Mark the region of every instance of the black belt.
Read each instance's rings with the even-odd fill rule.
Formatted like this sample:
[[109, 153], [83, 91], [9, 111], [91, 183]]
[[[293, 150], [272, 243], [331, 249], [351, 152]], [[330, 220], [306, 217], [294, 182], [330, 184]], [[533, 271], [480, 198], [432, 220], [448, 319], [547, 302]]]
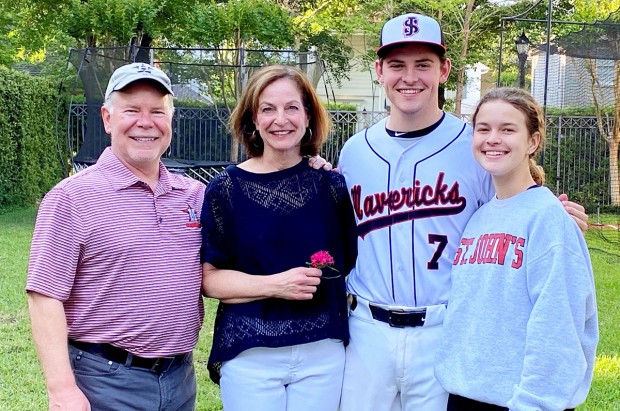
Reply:
[[426, 314], [426, 307], [417, 311], [413, 311], [391, 310], [372, 305], [369, 306], [373, 319], [387, 323], [393, 327], [415, 327], [424, 325]]
[[[69, 340], [69, 344], [79, 349], [114, 362], [122, 364], [126, 364], [127, 358], [130, 353], [122, 348], [116, 347], [107, 343], [92, 343]], [[159, 374], [166, 372], [173, 366], [181, 362], [187, 354], [180, 354], [175, 356], [152, 358], [148, 358], [132, 355], [131, 363], [126, 365], [133, 367], [148, 369], [153, 372]]]
[[[509, 408], [491, 404], [487, 403], [480, 402], [469, 398], [460, 396], [455, 394], [449, 394], [448, 405], [448, 410], [455, 409], [471, 410], [486, 411], [509, 411]], [[565, 411], [574, 411], [574, 407], [570, 409], [566, 409]]]

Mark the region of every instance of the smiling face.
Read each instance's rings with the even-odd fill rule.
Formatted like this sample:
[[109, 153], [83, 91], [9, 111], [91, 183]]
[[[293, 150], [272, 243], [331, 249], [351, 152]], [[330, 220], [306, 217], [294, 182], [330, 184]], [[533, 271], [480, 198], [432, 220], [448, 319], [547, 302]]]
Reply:
[[508, 188], [508, 192], [503, 193], [504, 197], [514, 195], [513, 191], [528, 187], [534, 183], [529, 168], [529, 159], [540, 143], [540, 136], [539, 132], [529, 133], [526, 115], [511, 104], [501, 100], [492, 100], [483, 103], [479, 108], [474, 120], [473, 153], [478, 163], [492, 175], [498, 194], [502, 191], [502, 187]]
[[384, 85], [387, 96], [391, 103], [391, 113], [390, 128], [399, 131], [410, 131], [423, 128], [434, 124], [441, 116], [441, 111], [438, 106], [439, 85], [446, 81], [450, 71], [450, 61], [446, 59], [443, 63], [434, 49], [423, 44], [412, 43], [406, 45], [395, 47], [387, 53], [385, 57], [376, 61], [375, 66], [379, 82]]
[[161, 156], [170, 146], [172, 131], [171, 124], [173, 113], [173, 109], [170, 97], [155, 86], [148, 82], [136, 82], [112, 94], [109, 101], [102, 107], [101, 112], [106, 132], [111, 135], [111, 146], [112, 150], [122, 163], [135, 173], [139, 174], [147, 174], [159, 169], [159, 161]]
[[295, 82], [287, 78], [280, 78], [264, 88], [259, 97], [255, 121], [255, 126], [264, 143], [264, 155], [288, 155], [301, 157], [300, 150], [301, 141], [305, 134], [309, 123], [309, 118], [304, 107], [301, 94]]

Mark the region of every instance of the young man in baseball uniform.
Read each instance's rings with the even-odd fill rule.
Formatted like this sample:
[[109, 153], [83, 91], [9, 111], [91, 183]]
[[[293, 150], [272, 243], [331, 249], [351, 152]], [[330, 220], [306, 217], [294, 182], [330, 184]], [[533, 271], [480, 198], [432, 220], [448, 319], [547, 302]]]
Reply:
[[[349, 139], [343, 148], [340, 157], [340, 166], [352, 198], [358, 229], [358, 260], [348, 279], [348, 290], [352, 296], [349, 325], [351, 338], [347, 351], [341, 411], [394, 411], [401, 410], [432, 411], [445, 410], [448, 396], [434, 377], [433, 365], [451, 284], [450, 275], [453, 257], [465, 226], [472, 214], [495, 194], [491, 178], [475, 161], [471, 149], [471, 129], [466, 123], [438, 107], [439, 86], [447, 80], [452, 65], [445, 55], [446, 50], [442, 32], [438, 22], [427, 16], [411, 13], [392, 18], [383, 27], [375, 66], [379, 82], [384, 86], [391, 105], [391, 115]], [[566, 201], [565, 206], [582, 227], [587, 227], [587, 218], [581, 206]]]

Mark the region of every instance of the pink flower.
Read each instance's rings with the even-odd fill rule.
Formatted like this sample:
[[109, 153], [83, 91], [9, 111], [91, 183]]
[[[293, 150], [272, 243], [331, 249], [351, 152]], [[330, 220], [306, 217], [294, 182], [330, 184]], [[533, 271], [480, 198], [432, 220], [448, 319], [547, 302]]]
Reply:
[[315, 253], [310, 257], [311, 262], [306, 264], [312, 267], [321, 269], [324, 268], [329, 268], [335, 271], [339, 271], [333, 267], [334, 263], [334, 259], [329, 253], [328, 251], [319, 251]]

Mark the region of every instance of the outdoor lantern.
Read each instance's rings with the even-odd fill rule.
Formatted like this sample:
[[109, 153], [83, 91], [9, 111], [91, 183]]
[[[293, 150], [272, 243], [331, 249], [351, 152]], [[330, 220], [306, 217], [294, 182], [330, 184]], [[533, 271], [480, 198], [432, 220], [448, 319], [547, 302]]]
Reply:
[[527, 59], [530, 42], [524, 32], [522, 33], [515, 41], [518, 56], [519, 66], [519, 78], [518, 84], [519, 88], [525, 88], [525, 66]]
[[523, 31], [522, 33], [515, 41], [516, 48], [518, 53], [519, 57], [523, 55], [527, 55], [528, 49], [531, 43]]

